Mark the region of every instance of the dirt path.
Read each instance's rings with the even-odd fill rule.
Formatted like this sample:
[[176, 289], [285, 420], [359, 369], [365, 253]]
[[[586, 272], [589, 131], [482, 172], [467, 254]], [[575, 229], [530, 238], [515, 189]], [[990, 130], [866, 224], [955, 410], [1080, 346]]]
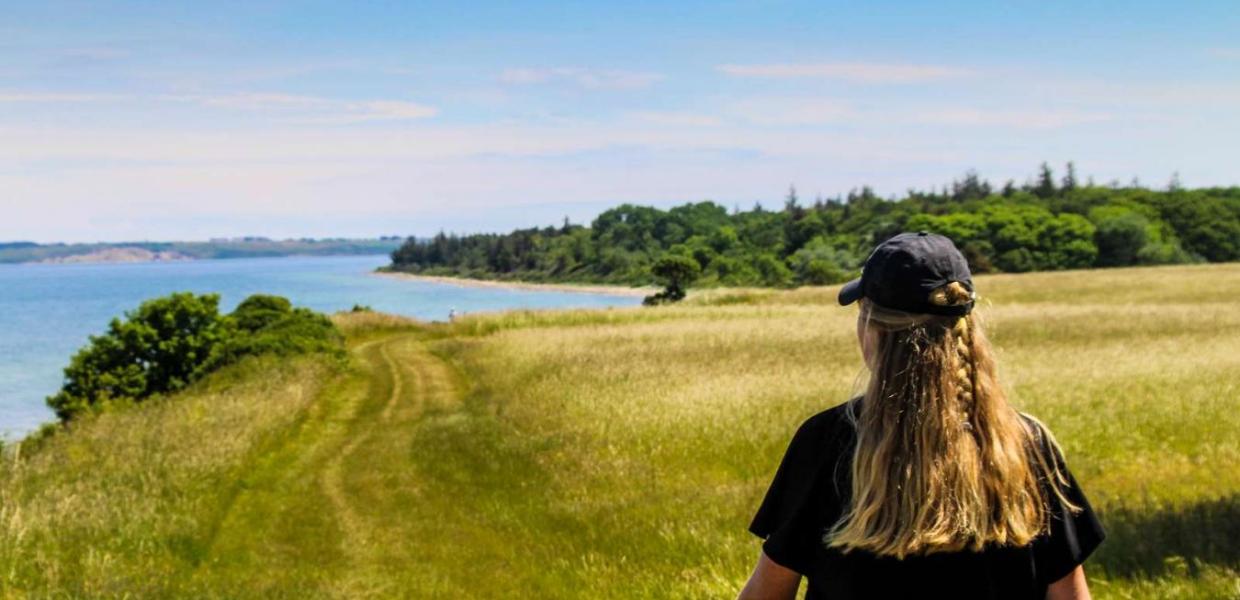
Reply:
[[[407, 566], [417, 557], [401, 556], [400, 520], [426, 518], [407, 508], [420, 489], [408, 452], [428, 412], [437, 414], [460, 405], [460, 380], [454, 369], [430, 352], [418, 332], [405, 331], [382, 336], [351, 346], [354, 367], [326, 391], [307, 414], [297, 431], [276, 449], [257, 460], [251, 470], [241, 476], [241, 490], [219, 521], [214, 537], [204, 551], [196, 575], [205, 590], [269, 588], [340, 597], [389, 597], [397, 594], [395, 565]], [[254, 581], [256, 577], [268, 578], [265, 584]]]
[[[358, 448], [370, 441], [373, 425], [351, 428], [348, 440], [339, 451], [330, 457], [320, 472], [320, 484], [324, 495], [328, 498], [341, 532], [341, 548], [356, 569], [364, 564], [367, 551], [374, 543], [370, 524], [364, 522], [359, 509], [355, 507], [345, 484], [344, 463], [357, 452]], [[380, 426], [389, 423], [394, 406], [400, 401], [406, 375], [392, 358], [388, 347], [394, 344], [408, 342], [408, 338], [392, 338], [363, 345], [355, 350], [355, 354], [369, 363], [372, 378], [370, 402], [383, 396], [383, 388], [388, 390], [378, 422]], [[354, 420], [357, 425], [364, 425]]]

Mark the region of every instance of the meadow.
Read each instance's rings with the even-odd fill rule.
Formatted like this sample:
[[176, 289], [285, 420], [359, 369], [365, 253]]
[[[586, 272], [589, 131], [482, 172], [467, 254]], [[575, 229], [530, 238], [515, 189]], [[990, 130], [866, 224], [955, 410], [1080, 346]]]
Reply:
[[[804, 419], [849, 397], [864, 379], [854, 334], [855, 308], [836, 306], [834, 286], [791, 290], [723, 289], [695, 293], [679, 305], [641, 308], [472, 314], [451, 324], [425, 324], [373, 313], [338, 315], [353, 357], [347, 368], [312, 358], [283, 363], [258, 358], [228, 368], [175, 397], [89, 419], [30, 448], [6, 448], [0, 488], [0, 597], [392, 597], [711, 598], [735, 596], [758, 555], [759, 541], [745, 529], [793, 432]], [[1057, 434], [1073, 471], [1103, 520], [1110, 537], [1085, 566], [1096, 598], [1240, 598], [1240, 276], [1240, 263], [979, 276], [981, 307], [1006, 383], [1017, 406], [1041, 418]]]

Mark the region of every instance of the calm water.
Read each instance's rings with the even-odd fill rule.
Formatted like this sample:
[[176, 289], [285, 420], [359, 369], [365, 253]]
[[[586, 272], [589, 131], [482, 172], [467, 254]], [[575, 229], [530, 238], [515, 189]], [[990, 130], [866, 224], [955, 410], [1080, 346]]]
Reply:
[[638, 304], [639, 298], [579, 293], [476, 288], [378, 277], [370, 273], [388, 260], [384, 255], [371, 256], [240, 259], [160, 263], [67, 265], [0, 265], [0, 436], [17, 437], [54, 418], [43, 399], [60, 388], [61, 372], [72, 353], [87, 342], [88, 335], [104, 331], [111, 318], [137, 306], [142, 300], [175, 291], [214, 292], [221, 294], [221, 310], [228, 311], [248, 295], [261, 292], [286, 296], [296, 304], [322, 311], [338, 311], [363, 303], [377, 310], [432, 320], [445, 320], [450, 309], [467, 312], [513, 308], [594, 307]]

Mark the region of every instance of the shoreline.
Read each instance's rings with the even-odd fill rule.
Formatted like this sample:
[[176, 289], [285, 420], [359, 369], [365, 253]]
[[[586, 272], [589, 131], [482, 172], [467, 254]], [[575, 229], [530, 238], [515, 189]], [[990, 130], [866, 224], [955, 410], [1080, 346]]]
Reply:
[[546, 283], [511, 280], [478, 279], [450, 276], [414, 274], [410, 273], [374, 271], [372, 275], [391, 278], [440, 283], [464, 287], [501, 288], [537, 291], [556, 291], [621, 296], [642, 297], [657, 292], [660, 288], [652, 286], [648, 287], [633, 287], [617, 285], [594, 284]]

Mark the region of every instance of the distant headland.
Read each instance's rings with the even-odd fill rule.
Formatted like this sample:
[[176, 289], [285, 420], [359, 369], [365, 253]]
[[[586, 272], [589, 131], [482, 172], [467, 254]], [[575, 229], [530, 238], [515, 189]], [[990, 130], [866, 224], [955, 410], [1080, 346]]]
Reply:
[[398, 235], [356, 239], [348, 238], [303, 238], [278, 240], [261, 237], [215, 238], [206, 241], [63, 243], [42, 244], [26, 241], [0, 242], [0, 264], [9, 263], [116, 263], [294, 256], [389, 254], [407, 239]]

